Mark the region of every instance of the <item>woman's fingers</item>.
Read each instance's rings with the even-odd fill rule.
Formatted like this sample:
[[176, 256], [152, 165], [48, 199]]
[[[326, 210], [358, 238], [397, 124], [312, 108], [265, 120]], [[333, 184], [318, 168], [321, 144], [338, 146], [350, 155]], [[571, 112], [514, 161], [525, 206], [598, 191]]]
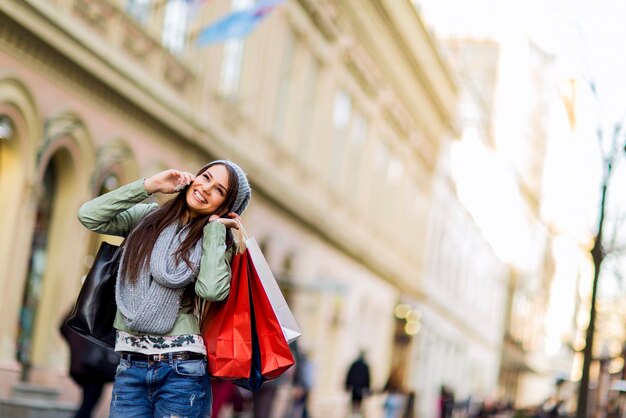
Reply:
[[240, 216], [233, 212], [231, 212], [226, 215], [227, 216], [231, 219], [226, 218], [228, 223], [227, 226], [230, 228], [239, 229], [240, 223]]
[[236, 220], [232, 219], [224, 218], [220, 218], [219, 222], [223, 223], [226, 226], [224, 227], [235, 229], [239, 229], [239, 224]]
[[178, 192], [188, 185], [194, 180], [195, 176], [191, 173], [187, 172], [172, 170], [172, 174], [171, 178], [174, 186], [174, 192]]
[[192, 183], [195, 178], [195, 177], [192, 173], [186, 172], [184, 172], [185, 182], [188, 185]]
[[177, 192], [179, 191], [186, 186], [186, 182], [185, 177], [183, 172], [181, 172], [175, 171], [172, 176], [172, 182], [174, 187], [174, 191]]
[[235, 222], [230, 219], [225, 218], [221, 218], [220, 221], [221, 222], [228, 228], [237, 228], [236, 222]]
[[144, 181], [146, 191], [150, 194], [157, 192], [165, 193], [168, 194], [178, 192], [191, 183], [196, 178], [193, 174], [186, 172], [173, 169], [169, 169], [158, 173]]
[[211, 215], [208, 222], [218, 222], [222, 223], [225, 227], [229, 228], [240, 229], [240, 216], [232, 212], [224, 215], [227, 217], [220, 217], [217, 215]]

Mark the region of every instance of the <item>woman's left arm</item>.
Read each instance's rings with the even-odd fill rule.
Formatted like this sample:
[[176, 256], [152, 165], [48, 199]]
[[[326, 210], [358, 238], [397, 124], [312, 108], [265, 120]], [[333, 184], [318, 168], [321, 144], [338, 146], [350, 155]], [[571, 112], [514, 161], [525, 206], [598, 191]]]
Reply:
[[213, 301], [219, 301], [225, 299], [230, 290], [231, 273], [230, 262], [232, 255], [233, 247], [227, 248], [225, 244], [226, 228], [221, 222], [210, 222], [204, 227], [203, 248], [203, 254], [200, 264], [200, 268], [195, 286], [195, 291], [197, 295], [206, 300]]

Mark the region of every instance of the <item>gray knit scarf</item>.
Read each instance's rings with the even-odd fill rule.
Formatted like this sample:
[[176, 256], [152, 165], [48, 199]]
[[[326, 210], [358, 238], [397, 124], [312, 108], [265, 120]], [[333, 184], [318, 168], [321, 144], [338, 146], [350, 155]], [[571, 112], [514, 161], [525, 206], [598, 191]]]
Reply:
[[[150, 334], [165, 334], [172, 329], [178, 314], [182, 295], [186, 286], [192, 282], [197, 275], [202, 253], [202, 240], [200, 239], [188, 254], [192, 269], [183, 260], [177, 265], [174, 254], [184, 240], [188, 233], [188, 228], [184, 227], [177, 232], [177, 223], [175, 222], [165, 228], [160, 234], [156, 241], [149, 261], [140, 272], [136, 282], [132, 284], [127, 280], [122, 280], [123, 269], [119, 268], [116, 284], [116, 303], [126, 326], [133, 331]], [[125, 255], [125, 250], [123, 250], [119, 266], [123, 266]]]

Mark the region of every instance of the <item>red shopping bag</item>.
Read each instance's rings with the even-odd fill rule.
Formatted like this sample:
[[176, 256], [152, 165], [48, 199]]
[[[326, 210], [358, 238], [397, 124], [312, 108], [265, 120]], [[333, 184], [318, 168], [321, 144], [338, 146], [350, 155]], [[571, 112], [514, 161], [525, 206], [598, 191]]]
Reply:
[[248, 264], [244, 254], [234, 254], [231, 263], [231, 283], [229, 296], [223, 301], [210, 303], [204, 313], [202, 323], [201, 332], [207, 351], [208, 370], [212, 376], [230, 380], [245, 378], [249, 376], [252, 364], [252, 322], [248, 278]]
[[225, 301], [210, 303], [204, 314], [201, 331], [207, 351], [208, 371], [214, 377], [231, 381], [240, 386], [253, 391], [258, 389], [264, 381], [276, 378], [295, 363], [280, 324], [254, 267], [247, 248], [243, 253], [235, 254], [231, 262], [231, 287], [229, 295]]
[[267, 379], [272, 379], [278, 377], [294, 364], [294, 359], [280, 324], [255, 268], [248, 249], [245, 253], [248, 263], [248, 272], [254, 313], [255, 325], [260, 355], [260, 364], [262, 376]]

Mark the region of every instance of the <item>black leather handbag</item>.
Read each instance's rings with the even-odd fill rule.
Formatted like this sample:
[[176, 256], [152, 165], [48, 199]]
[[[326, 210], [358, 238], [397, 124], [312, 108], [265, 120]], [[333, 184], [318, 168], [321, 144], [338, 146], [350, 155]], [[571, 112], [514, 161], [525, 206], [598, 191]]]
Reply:
[[115, 301], [115, 288], [116, 278], [122, 252], [121, 247], [103, 242], [85, 279], [72, 312], [68, 316], [65, 322], [72, 329], [93, 342], [112, 348], [115, 344], [115, 331], [113, 324], [117, 309]]
[[70, 364], [69, 373], [76, 383], [82, 386], [90, 382], [96, 383], [100, 382], [102, 383], [114, 381], [116, 370], [120, 360], [120, 354], [115, 352], [112, 347], [106, 347], [100, 342], [97, 344], [77, 333], [66, 324], [64, 319], [60, 329], [61, 334], [68, 343], [70, 350]]

